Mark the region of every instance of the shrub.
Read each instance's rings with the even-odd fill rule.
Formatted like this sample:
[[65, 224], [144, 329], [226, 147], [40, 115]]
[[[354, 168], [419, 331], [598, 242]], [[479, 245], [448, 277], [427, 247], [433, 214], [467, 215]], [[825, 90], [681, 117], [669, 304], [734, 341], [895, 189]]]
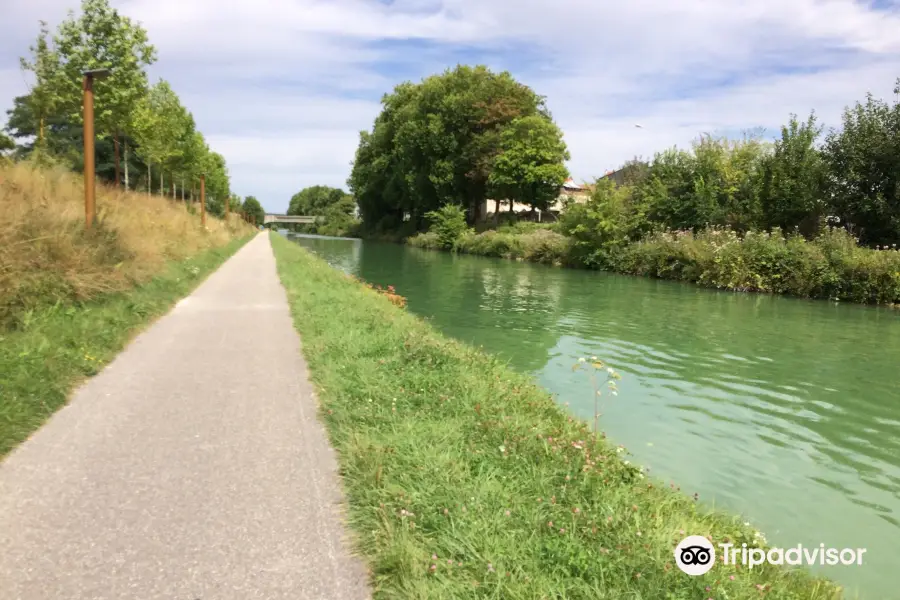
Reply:
[[436, 234], [438, 240], [441, 248], [446, 249], [454, 249], [460, 237], [468, 230], [465, 211], [459, 205], [447, 204], [437, 210], [426, 213], [426, 218], [432, 223], [429, 232]]

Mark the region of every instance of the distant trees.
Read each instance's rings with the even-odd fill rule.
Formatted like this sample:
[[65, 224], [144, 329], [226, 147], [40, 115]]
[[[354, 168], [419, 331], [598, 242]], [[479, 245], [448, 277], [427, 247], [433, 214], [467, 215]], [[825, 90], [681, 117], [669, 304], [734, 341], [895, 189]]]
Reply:
[[[512, 78], [509, 73], [493, 73], [486, 67], [459, 66], [414, 84], [408, 82], [399, 85], [382, 99], [383, 108], [370, 132], [362, 132], [348, 184], [359, 206], [364, 223], [371, 229], [389, 230], [400, 227], [408, 217], [410, 228], [421, 229], [425, 224], [425, 214], [450, 203], [464, 208], [470, 223], [480, 217], [480, 209], [491, 192], [502, 187], [533, 206], [540, 207], [547, 195], [541, 192], [551, 184], [542, 177], [556, 180], [564, 169], [565, 147], [541, 96]], [[531, 178], [524, 186], [512, 181], [521, 172]], [[521, 144], [528, 137], [538, 150], [532, 154]], [[499, 157], [508, 152], [508, 156], [492, 179]]]
[[248, 220], [255, 225], [259, 225], [263, 224], [265, 217], [265, 212], [258, 200], [253, 196], [247, 196], [244, 200], [241, 208]]
[[210, 150], [191, 115], [168, 83], [162, 80], [149, 87], [146, 68], [156, 61], [156, 52], [143, 28], [111, 7], [108, 0], [82, 0], [80, 13], [70, 12], [53, 35], [42, 20], [36, 41], [29, 49], [29, 56], [20, 60], [22, 69], [32, 74], [34, 82], [27, 94], [14, 99], [6, 130], [18, 143], [13, 156], [48, 155], [76, 169], [82, 166], [82, 72], [89, 69], [110, 68], [110, 76], [95, 82], [95, 114], [97, 137], [97, 172], [100, 177], [119, 184], [123, 173], [125, 188], [135, 188], [129, 174], [136, 169], [145, 176], [146, 190], [167, 194], [194, 197], [197, 190], [195, 183], [200, 173], [206, 173], [208, 191], [224, 206], [223, 200], [230, 195], [228, 174], [224, 159]]
[[301, 231], [326, 235], [345, 235], [355, 222], [353, 214], [356, 208], [356, 203], [353, 197], [342, 189], [321, 185], [317, 185], [302, 189], [290, 199], [287, 215], [303, 215], [321, 217], [321, 221], [315, 224], [297, 226]]

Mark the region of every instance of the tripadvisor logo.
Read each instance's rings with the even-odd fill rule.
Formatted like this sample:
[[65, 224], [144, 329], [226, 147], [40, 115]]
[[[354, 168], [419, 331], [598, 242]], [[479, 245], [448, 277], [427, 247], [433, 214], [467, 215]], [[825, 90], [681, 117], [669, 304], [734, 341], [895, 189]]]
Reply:
[[715, 550], [713, 544], [703, 536], [693, 535], [687, 537], [676, 546], [674, 553], [675, 560], [677, 565], [681, 570], [689, 575], [696, 576], [702, 575], [708, 572], [715, 564]]
[[[718, 544], [722, 552], [722, 564], [727, 565], [740, 564], [752, 569], [765, 563], [776, 565], [838, 565], [862, 565], [866, 548], [826, 548], [823, 543], [816, 547], [805, 547], [801, 544], [791, 548], [771, 548], [767, 551], [761, 548], [752, 548], [743, 543], [739, 549], [732, 543]], [[697, 576], [705, 574], [715, 565], [716, 553], [714, 546], [707, 538], [693, 534], [681, 541], [676, 547], [674, 553], [676, 563], [680, 569], [688, 575]]]

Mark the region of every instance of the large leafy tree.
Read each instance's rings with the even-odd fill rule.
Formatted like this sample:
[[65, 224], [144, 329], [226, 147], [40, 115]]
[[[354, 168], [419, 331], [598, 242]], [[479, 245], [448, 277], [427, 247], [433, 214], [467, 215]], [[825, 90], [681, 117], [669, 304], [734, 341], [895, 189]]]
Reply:
[[82, 118], [80, 102], [84, 70], [103, 68], [112, 69], [109, 77], [95, 82], [95, 117], [98, 137], [113, 136], [115, 145], [116, 179], [117, 185], [119, 180], [118, 167], [119, 157], [118, 146], [119, 134], [124, 131], [130, 133], [134, 111], [147, 90], [147, 76], [145, 68], [156, 61], [156, 53], [143, 28], [111, 7], [108, 0], [82, 0], [81, 15], [70, 11], [67, 18], [59, 27], [55, 40], [61, 63], [62, 76], [57, 80], [56, 89], [60, 107], [71, 121], [79, 124]]
[[558, 198], [560, 188], [569, 175], [564, 163], [570, 156], [562, 137], [562, 131], [551, 121], [540, 114], [515, 120], [501, 133], [500, 142], [501, 154], [495, 159], [489, 178], [495, 197], [503, 197], [510, 200], [510, 213], [516, 201], [528, 205], [533, 209], [546, 210]]
[[376, 119], [372, 131], [361, 133], [360, 142], [348, 184], [359, 205], [364, 220], [370, 227], [397, 227], [407, 214], [416, 227], [424, 226], [424, 215], [446, 204], [456, 204], [465, 208], [470, 222], [478, 218], [480, 209], [488, 193], [489, 179], [494, 162], [501, 152], [501, 132], [520, 117], [537, 116], [550, 119], [542, 97], [513, 79], [509, 73], [495, 73], [484, 67], [459, 66], [441, 74], [430, 77], [417, 84], [407, 82], [399, 85], [382, 100], [383, 109]]

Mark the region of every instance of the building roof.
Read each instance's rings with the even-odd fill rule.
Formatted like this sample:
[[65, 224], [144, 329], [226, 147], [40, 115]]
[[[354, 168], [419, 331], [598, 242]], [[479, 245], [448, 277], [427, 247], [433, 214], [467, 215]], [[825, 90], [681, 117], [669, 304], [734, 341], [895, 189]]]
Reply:
[[570, 177], [563, 184], [563, 188], [567, 189], [576, 190], [582, 190], [584, 187], [578, 184]]

